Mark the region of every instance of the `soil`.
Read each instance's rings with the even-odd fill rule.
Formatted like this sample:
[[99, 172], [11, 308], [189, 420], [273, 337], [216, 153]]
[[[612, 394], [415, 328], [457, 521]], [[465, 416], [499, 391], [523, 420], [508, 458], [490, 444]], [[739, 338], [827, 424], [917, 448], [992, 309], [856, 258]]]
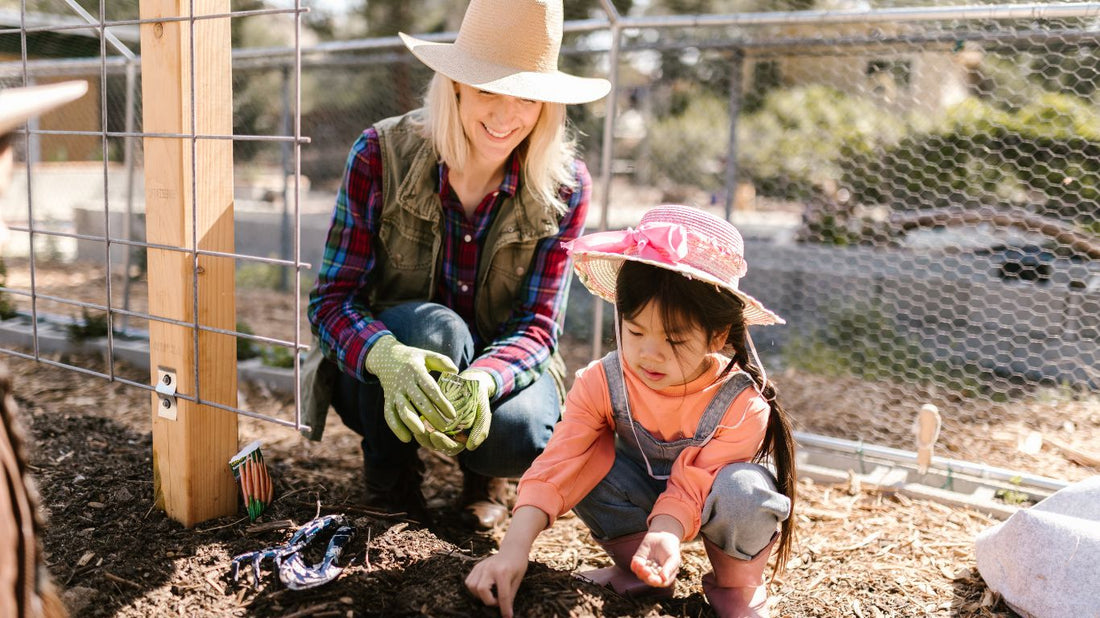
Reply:
[[[503, 529], [481, 534], [461, 526], [455, 506], [461, 475], [448, 457], [424, 454], [429, 471], [423, 488], [439, 523], [427, 527], [363, 508], [359, 438], [331, 415], [323, 443], [306, 442], [294, 430], [245, 416], [240, 417], [240, 444], [261, 438], [276, 497], [255, 523], [244, 512], [185, 528], [153, 506], [149, 392], [54, 365], [53, 362], [104, 372], [105, 360], [98, 356], [42, 358], [43, 363], [12, 356], [5, 358], [31, 442], [32, 462], [48, 523], [43, 540], [49, 568], [74, 616], [494, 616], [465, 592], [462, 581], [474, 562], [497, 548]], [[773, 616], [1015, 616], [977, 574], [973, 548], [974, 536], [997, 521], [977, 512], [854, 484], [825, 485], [805, 479], [799, 483], [798, 537], [792, 559], [770, 585]], [[912, 450], [911, 418], [922, 403], [937, 403], [945, 417], [937, 454], [1068, 480], [1083, 479], [1099, 471], [1076, 463], [1061, 449], [1047, 447], [1029, 456], [1018, 445], [1032, 430], [1092, 453], [1100, 452], [1100, 406], [1095, 397], [1065, 391], [1024, 393], [1010, 401], [970, 400], [901, 383], [872, 383], [786, 371], [776, 377], [797, 429]], [[517, 599], [516, 616], [563, 616], [692, 617], [713, 615], [701, 593], [700, 578], [710, 568], [698, 540], [684, 545], [684, 564], [672, 600], [638, 603], [575, 578], [575, 572], [610, 564], [578, 519], [566, 516], [540, 536]], [[343, 514], [356, 530], [339, 563], [346, 566], [336, 581], [300, 592], [284, 588], [265, 561], [258, 587], [247, 574], [234, 582], [230, 569], [233, 556], [283, 544], [299, 526], [319, 515]], [[71, 270], [38, 264], [36, 277], [58, 297], [76, 299], [104, 287], [103, 273], [75, 276]], [[239, 407], [279, 418], [293, 418], [293, 400], [255, 385], [241, 384]], [[254, 325], [278, 315], [293, 322], [293, 299], [258, 290], [245, 290], [238, 295], [238, 312], [265, 311]], [[572, 370], [590, 356], [589, 344], [566, 336], [562, 343]], [[128, 380], [147, 382], [149, 373], [115, 362], [114, 373]], [[17, 289], [20, 271], [9, 262], [9, 285]]]

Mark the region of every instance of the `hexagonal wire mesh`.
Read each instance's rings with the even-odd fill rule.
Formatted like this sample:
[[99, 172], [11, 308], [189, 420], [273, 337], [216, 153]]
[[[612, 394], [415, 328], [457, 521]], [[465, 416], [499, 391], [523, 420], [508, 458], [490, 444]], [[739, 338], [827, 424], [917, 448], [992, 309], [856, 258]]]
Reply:
[[[883, 401], [961, 401], [977, 415], [995, 415], [1000, 404], [1053, 384], [1091, 397], [1100, 387], [1100, 238], [1096, 199], [1100, 191], [1100, 139], [1097, 105], [1099, 3], [979, 7], [921, 6], [852, 11], [625, 17], [614, 23], [573, 22], [564, 44], [563, 69], [590, 74], [605, 72], [614, 58], [615, 99], [569, 110], [597, 186], [589, 227], [634, 225], [647, 206], [669, 201], [693, 204], [732, 219], [746, 236], [750, 270], [745, 287], [786, 318], [789, 326], [757, 332], [757, 344], [771, 370], [855, 380], [867, 397], [853, 398], [847, 414], [870, 419], [861, 435], [841, 437], [898, 445], [912, 442], [908, 427], [885, 412]], [[318, 264], [332, 202], [351, 140], [369, 123], [414, 107], [429, 74], [391, 38], [235, 49], [234, 96], [238, 303], [242, 310], [271, 301], [254, 290], [309, 289], [308, 264]], [[0, 30], [0, 35], [19, 33], [27, 60], [0, 63], [0, 78], [8, 86], [87, 71], [96, 99], [86, 123], [71, 109], [29, 131], [19, 158], [35, 162], [17, 173], [33, 190], [5, 197], [3, 211], [28, 257], [97, 261], [103, 288], [80, 294], [17, 274], [30, 260], [10, 259], [7, 292], [17, 310], [44, 315], [105, 315], [120, 339], [140, 335], [145, 313], [141, 202], [140, 75], [127, 77], [128, 61], [91, 29], [100, 56], [81, 61], [34, 60], [36, 33], [75, 33], [47, 25]], [[293, 361], [302, 317], [289, 291], [271, 312], [238, 317], [239, 352]], [[579, 289], [572, 293], [565, 335], [589, 341], [611, 330], [592, 327], [592, 298]], [[298, 13], [235, 13], [233, 21], [274, 32], [297, 27]], [[118, 16], [105, 31], [132, 36], [137, 16]], [[54, 159], [105, 161], [99, 166], [54, 166], [37, 163]], [[309, 144], [296, 149], [291, 128], [298, 123]], [[287, 425], [301, 422], [237, 410]], [[803, 413], [824, 403], [797, 401]]]

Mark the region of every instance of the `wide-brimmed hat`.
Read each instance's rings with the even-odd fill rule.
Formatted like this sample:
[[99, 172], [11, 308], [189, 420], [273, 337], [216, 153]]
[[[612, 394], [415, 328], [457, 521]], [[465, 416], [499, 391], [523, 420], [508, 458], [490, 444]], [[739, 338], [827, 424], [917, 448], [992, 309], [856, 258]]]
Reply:
[[87, 91], [89, 85], [84, 81], [68, 81], [48, 85], [14, 88], [0, 89], [0, 135], [10, 132], [31, 118], [63, 104], [77, 99]]
[[606, 79], [577, 77], [557, 70], [563, 27], [563, 8], [561, 0], [472, 0], [467, 9], [454, 44], [431, 42], [400, 33], [401, 39], [413, 54], [427, 66], [457, 82], [491, 92], [540, 101], [569, 104], [590, 102], [604, 97], [610, 90], [610, 83]]
[[584, 235], [567, 244], [574, 261], [574, 268], [581, 282], [594, 294], [615, 304], [616, 281], [621, 264], [627, 259], [678, 272], [689, 278], [711, 283], [734, 294], [745, 303], [744, 314], [746, 323], [752, 325], [782, 324], [786, 322], [754, 298], [739, 289], [739, 282], [747, 272], [742, 235], [732, 224], [697, 208], [680, 205], [664, 205], [652, 209], [644, 214], [637, 228]]

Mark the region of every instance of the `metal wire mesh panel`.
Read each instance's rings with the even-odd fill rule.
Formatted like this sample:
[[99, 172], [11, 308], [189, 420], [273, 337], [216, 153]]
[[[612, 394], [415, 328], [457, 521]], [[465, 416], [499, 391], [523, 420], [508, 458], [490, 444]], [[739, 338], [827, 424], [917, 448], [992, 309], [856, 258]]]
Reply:
[[[212, 135], [197, 131], [163, 136], [144, 130], [139, 27], [163, 27], [163, 20], [140, 19], [138, 1], [87, 4], [60, 0], [53, 2], [28, 2], [0, 12], [0, 84], [6, 87], [78, 79], [89, 83], [89, 93], [76, 103], [34, 121], [15, 135], [16, 162], [11, 190], [0, 198], [1, 211], [11, 230], [5, 254], [4, 306], [17, 340], [4, 351], [118, 381], [113, 360], [149, 364], [149, 325], [176, 321], [149, 310], [149, 251], [191, 252], [197, 258], [232, 259], [239, 274], [236, 305], [266, 306], [276, 319], [251, 319], [227, 331], [194, 321], [184, 325], [197, 332], [236, 336], [240, 361], [261, 356], [292, 371], [300, 340], [295, 292], [300, 290], [298, 271], [309, 266], [296, 261], [299, 151], [298, 94], [301, 70], [298, 63], [300, 8], [270, 8], [259, 2], [235, 3], [233, 12], [167, 21], [191, 32], [220, 20], [231, 30], [236, 56], [246, 60], [262, 45], [279, 45], [282, 61], [273, 72], [233, 73], [233, 135]], [[232, 139], [237, 178], [236, 228], [246, 231], [242, 250], [222, 256], [195, 246], [162, 247], [146, 240], [144, 141], [151, 136], [197, 146]], [[84, 369], [66, 351], [87, 349], [88, 344], [104, 345], [112, 362], [104, 373]], [[296, 418], [275, 418], [258, 411], [203, 400], [201, 384], [179, 397], [294, 426]], [[191, 83], [191, 108], [203, 93]], [[155, 384], [133, 384], [152, 391]]]
[[[911, 414], [923, 403], [934, 403], [968, 419], [1024, 419], [1019, 411], [1035, 400], [1094, 401], [1100, 384], [1100, 284], [1096, 149], [1098, 24], [1094, 12], [1071, 18], [975, 16], [962, 11], [949, 20], [919, 6], [899, 13], [893, 22], [735, 24], [709, 28], [652, 28], [624, 34], [610, 208], [630, 224], [641, 214], [626, 214], [634, 202], [685, 201], [730, 217], [746, 235], [749, 273], [743, 286], [789, 321], [786, 327], [753, 332], [771, 370], [817, 393], [789, 403], [801, 428], [849, 439], [912, 448]], [[1047, 418], [1053, 426], [1072, 421]]]
[[[574, 15], [563, 43], [562, 69], [579, 74], [609, 74], [616, 84], [615, 96], [597, 104], [569, 107], [570, 121], [597, 184], [588, 227], [634, 225], [646, 207], [665, 202], [691, 203], [732, 219], [746, 236], [750, 271], [744, 286], [786, 318], [789, 326], [753, 333], [770, 369], [820, 386], [817, 398], [791, 402], [808, 428], [827, 433], [847, 417], [870, 418], [859, 438], [902, 446], [910, 443], [909, 427], [884, 413], [893, 403], [956, 402], [976, 416], [1002, 414], [1005, 405], [1055, 386], [1073, 398], [1093, 398], [1100, 385], [1100, 274], [1098, 73], [1098, 5], [1089, 2], [955, 7], [943, 2], [838, 6], [795, 2], [704, 2], [713, 15], [682, 15], [658, 2], [611, 23], [595, 3]], [[13, 234], [5, 290], [15, 310], [87, 324], [107, 318], [109, 331], [126, 337], [147, 329], [143, 168], [140, 71], [123, 49], [136, 44], [137, 2], [117, 3], [81, 23], [66, 0], [28, 4], [23, 20], [0, 31], [16, 47], [0, 61], [0, 79], [5, 86], [81, 75], [93, 84], [93, 107], [66, 113], [59, 125], [47, 116], [18, 142], [17, 190], [2, 203]], [[297, 39], [296, 16], [255, 4], [234, 14], [234, 148], [237, 292], [239, 353], [291, 368], [306, 331], [299, 301], [312, 280], [304, 265], [318, 263], [336, 189], [352, 142], [371, 123], [417, 106], [430, 74], [392, 38], [318, 41]], [[73, 286], [43, 287], [32, 281], [31, 255], [44, 262], [73, 259], [96, 266], [99, 278], [78, 295]], [[571, 295], [565, 333], [579, 341], [594, 337], [591, 297], [578, 287]], [[50, 13], [69, 15], [67, 25], [38, 20]]]

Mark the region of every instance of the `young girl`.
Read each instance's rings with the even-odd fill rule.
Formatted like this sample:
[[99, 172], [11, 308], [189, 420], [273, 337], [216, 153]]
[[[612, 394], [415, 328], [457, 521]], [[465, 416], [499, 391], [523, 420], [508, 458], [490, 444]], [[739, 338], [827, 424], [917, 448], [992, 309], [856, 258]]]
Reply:
[[746, 326], [784, 322], [737, 286], [746, 272], [741, 235], [730, 223], [688, 206], [662, 206], [645, 213], [638, 228], [583, 236], [570, 246], [577, 274], [591, 292], [615, 304], [619, 349], [581, 371], [567, 399], [564, 415], [546, 449], [520, 481], [513, 519], [497, 553], [474, 566], [465, 583], [473, 594], [508, 618], [536, 536], [572, 508], [614, 561], [614, 566], [581, 575], [624, 594], [671, 596], [680, 562], [680, 544], [701, 534], [713, 571], [703, 577], [704, 593], [720, 617], [768, 616], [764, 569], [777, 544], [779, 569], [785, 562], [791, 546], [795, 489], [794, 445], [789, 424], [753, 348]]

